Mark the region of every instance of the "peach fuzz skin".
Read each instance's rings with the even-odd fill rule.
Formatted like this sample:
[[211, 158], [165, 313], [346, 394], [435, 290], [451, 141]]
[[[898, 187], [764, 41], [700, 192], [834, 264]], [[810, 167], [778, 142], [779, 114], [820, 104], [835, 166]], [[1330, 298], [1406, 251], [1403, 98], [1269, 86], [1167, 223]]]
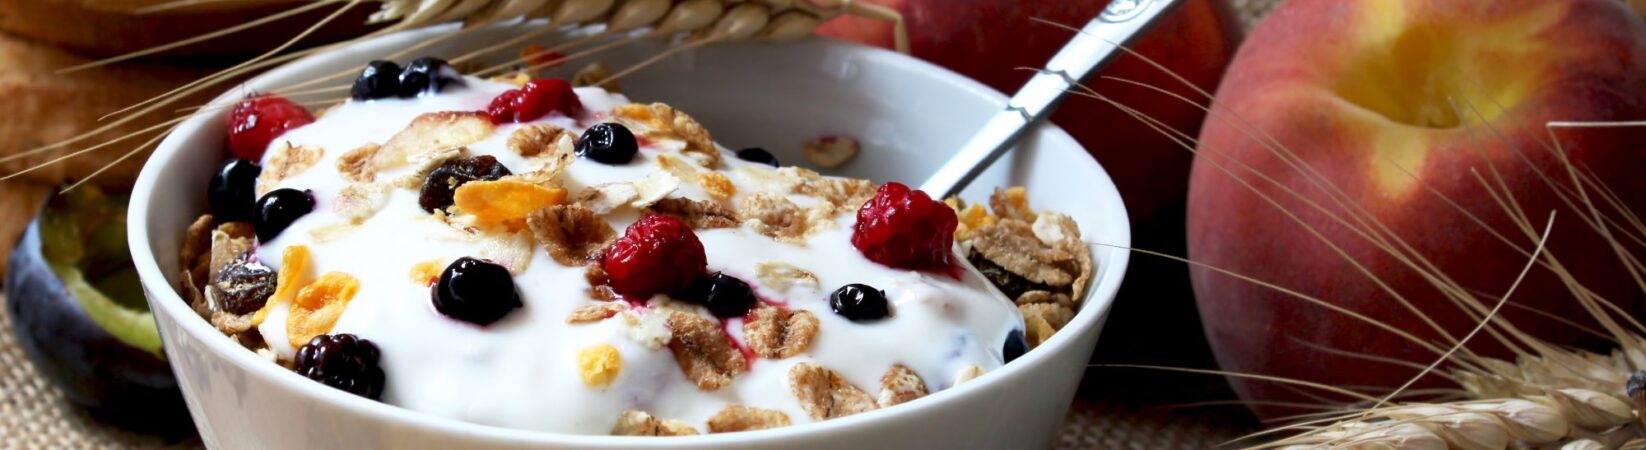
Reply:
[[[1190, 258], [1324, 299], [1447, 347], [1450, 343], [1349, 261], [1358, 263], [1453, 335], [1461, 338], [1476, 324], [1421, 275], [1307, 201], [1347, 219], [1351, 210], [1380, 221], [1379, 241], [1397, 236], [1451, 280], [1487, 295], [1476, 297], [1489, 304], [1510, 287], [1536, 244], [1479, 182], [1500, 177], [1538, 233], [1553, 211], [1558, 215], [1547, 249], [1580, 282], [1633, 315], [1642, 312], [1642, 294], [1609, 245], [1550, 186], [1572, 193], [1573, 182], [1561, 157], [1550, 149], [1546, 122], [1646, 120], [1646, 22], [1619, 2], [1604, 0], [1395, 1], [1383, 0], [1296, 0], [1280, 8], [1248, 37], [1217, 92], [1221, 103], [1205, 122], [1191, 179], [1188, 215]], [[1425, 365], [1439, 356], [1386, 331], [1268, 288], [1203, 269], [1195, 269], [1193, 283], [1206, 332], [1224, 370], [1286, 377], [1332, 385], [1392, 389], [1416, 374], [1418, 369], [1335, 354], [1328, 349], [1393, 358]], [[1638, 174], [1646, 160], [1646, 128], [1556, 130], [1568, 159], [1619, 195], [1623, 206], [1646, 212], [1646, 178]], [[1536, 267], [1510, 298], [1519, 305], [1587, 323], [1590, 316], [1551, 271]], [[1603, 342], [1580, 330], [1515, 306], [1501, 312], [1521, 330], [1560, 345], [1595, 345]], [[1278, 384], [1231, 379], [1245, 400], [1317, 402]], [[1470, 348], [1496, 357], [1510, 354], [1488, 334], [1470, 341]], [[1278, 156], [1264, 142], [1266, 136], [1285, 148], [1291, 162]], [[1260, 415], [1272, 417], [1297, 410], [1256, 406]], [[1474, 219], [1513, 241], [1511, 248]], [[1432, 376], [1419, 386], [1435, 386], [1442, 380]]]

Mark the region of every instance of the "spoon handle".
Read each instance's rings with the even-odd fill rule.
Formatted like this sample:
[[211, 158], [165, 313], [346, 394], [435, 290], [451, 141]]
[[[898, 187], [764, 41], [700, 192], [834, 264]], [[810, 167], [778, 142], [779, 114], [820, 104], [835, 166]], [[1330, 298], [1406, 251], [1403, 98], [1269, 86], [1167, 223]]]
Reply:
[[1067, 95], [1071, 88], [1114, 59], [1121, 45], [1126, 45], [1180, 4], [1184, 0], [1113, 0], [1102, 13], [1088, 23], [1033, 77], [1008, 101], [1006, 108], [992, 116], [967, 143], [919, 188], [929, 194], [942, 194], [936, 198], [946, 198], [956, 195], [979, 174], [1002, 155], [1015, 146], [1032, 126], [1044, 120]]

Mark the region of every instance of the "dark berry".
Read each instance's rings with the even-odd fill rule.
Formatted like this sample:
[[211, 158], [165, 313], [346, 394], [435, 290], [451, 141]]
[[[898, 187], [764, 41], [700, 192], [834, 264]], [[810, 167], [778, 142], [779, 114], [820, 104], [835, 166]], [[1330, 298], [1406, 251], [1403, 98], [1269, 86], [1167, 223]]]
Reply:
[[1018, 329], [1013, 329], [1008, 335], [1003, 344], [1002, 352], [1005, 363], [1009, 363], [1021, 356], [1028, 351], [1028, 346], [1025, 339], [1023, 331]]
[[251, 252], [246, 252], [231, 260], [228, 265], [221, 269], [213, 285], [218, 299], [226, 312], [238, 315], [250, 314], [262, 308], [277, 289], [277, 275], [276, 271], [260, 262], [253, 260]]
[[698, 280], [682, 294], [685, 300], [706, 306], [717, 317], [724, 318], [741, 317], [747, 315], [757, 302], [757, 298], [749, 285], [740, 279], [717, 272], [709, 276]]
[[314, 116], [305, 108], [277, 95], [271, 94], [256, 94], [241, 101], [232, 108], [227, 123], [227, 131], [231, 153], [237, 158], [253, 161], [260, 161], [270, 144], [287, 130], [314, 122]]
[[586, 130], [576, 144], [576, 151], [578, 156], [609, 165], [621, 165], [630, 162], [638, 151], [638, 142], [630, 130], [621, 124], [613, 123], [600, 123]]
[[412, 61], [401, 71], [398, 78], [399, 96], [403, 98], [409, 98], [429, 94], [437, 94], [443, 91], [449, 85], [462, 85], [461, 74], [447, 62], [441, 59], [430, 57], [423, 57]]
[[438, 312], [451, 318], [483, 326], [496, 322], [523, 305], [512, 276], [506, 267], [481, 259], [463, 257], [453, 262], [444, 270], [434, 288], [433, 305]]
[[955, 230], [958, 223], [956, 213], [948, 205], [932, 199], [925, 193], [894, 182], [881, 186], [874, 197], [858, 211], [851, 242], [867, 258], [875, 262], [897, 268], [919, 270], [933, 270], [950, 267]]
[[380, 365], [380, 351], [371, 341], [359, 338], [351, 334], [318, 335], [298, 350], [294, 359], [294, 369], [298, 374], [331, 387], [374, 400], [381, 398], [385, 384], [385, 374]]
[[491, 181], [510, 175], [510, 171], [493, 156], [484, 155], [472, 157], [456, 158], [448, 160], [430, 172], [425, 179], [420, 190], [419, 205], [426, 211], [432, 212], [452, 205], [454, 195], [458, 187], [469, 182], [478, 180]]
[[215, 173], [208, 187], [208, 200], [216, 219], [220, 222], [248, 221], [252, 219], [257, 199], [256, 192], [256, 182], [261, 173], [261, 167], [252, 161], [235, 158], [228, 161]]
[[1009, 299], [1015, 299], [1030, 291], [1040, 291], [1057, 292], [1055, 288], [1042, 283], [1036, 283], [1008, 270], [988, 259], [974, 247], [968, 255], [968, 260], [988, 281], [999, 289]]
[[738, 158], [749, 162], [767, 164], [776, 167], [780, 166], [778, 159], [768, 151], [759, 147], [753, 147], [740, 150], [736, 153]]
[[294, 222], [313, 211], [315, 207], [315, 201], [311, 192], [286, 188], [276, 190], [264, 195], [257, 203], [253, 225], [258, 239], [263, 242], [268, 242], [280, 234]]
[[377, 60], [369, 63], [355, 80], [351, 88], [351, 98], [357, 100], [370, 100], [397, 97], [400, 92], [400, 85], [399, 78], [402, 71], [401, 66], [391, 61]]
[[506, 91], [493, 99], [487, 109], [487, 113], [494, 123], [527, 122], [540, 118], [553, 112], [559, 112], [570, 117], [581, 110], [582, 106], [570, 83], [562, 79], [537, 79], [527, 83], [521, 88]]
[[682, 291], [706, 275], [706, 257], [704, 248], [692, 229], [679, 219], [672, 216], [648, 213], [627, 228], [624, 235], [611, 244], [603, 253], [602, 266], [615, 292], [634, 300], [645, 300], [656, 294]]
[[832, 293], [830, 300], [831, 307], [834, 312], [854, 322], [873, 321], [883, 319], [890, 316], [889, 305], [884, 292], [864, 284], [849, 284], [838, 289]]

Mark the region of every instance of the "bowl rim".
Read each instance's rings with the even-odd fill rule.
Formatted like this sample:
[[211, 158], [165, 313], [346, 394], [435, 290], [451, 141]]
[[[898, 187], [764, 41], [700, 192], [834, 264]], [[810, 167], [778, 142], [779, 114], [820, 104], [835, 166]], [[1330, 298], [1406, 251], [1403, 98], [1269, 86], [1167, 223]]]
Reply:
[[[180, 296], [162, 270], [150, 241], [149, 221], [156, 190], [167, 161], [189, 151], [182, 136], [198, 133], [212, 122], [213, 116], [199, 111], [173, 128], [145, 163], [134, 186], [128, 210], [128, 243], [153, 312], [166, 315], [182, 330], [240, 370], [305, 396], [307, 400], [329, 404], [352, 415], [372, 417], [387, 423], [397, 423], [450, 435], [518, 445], [570, 445], [605, 448], [701, 446], [761, 443], [821, 435], [904, 417], [914, 417], [959, 401], [962, 397], [1018, 377], [1032, 366], [1043, 364], [1104, 322], [1129, 264], [1130, 251], [1125, 248], [1093, 248], [1094, 255], [1108, 251], [1108, 258], [1099, 264], [1081, 308], [1063, 331], [1018, 359], [971, 382], [933, 393], [915, 402], [840, 418], [772, 429], [660, 439], [647, 437], [572, 434], [500, 427], [438, 416], [352, 395], [308, 380], [267, 361], [231, 342], [194, 312]], [[387, 55], [413, 44], [458, 29], [456, 24], [396, 32], [357, 42], [337, 50], [309, 56], [279, 66], [226, 90], [209, 104], [224, 105], [238, 100], [246, 92], [253, 92], [317, 66], [333, 65], [337, 59], [361, 55]], [[1008, 97], [972, 79], [933, 64], [894, 51], [836, 40], [812, 37], [804, 41], [831, 51], [848, 52], [870, 64], [886, 64], [932, 74], [934, 81], [950, 84], [1003, 105]], [[1103, 212], [1103, 219], [1119, 221], [1103, 246], [1130, 247], [1131, 234], [1129, 218], [1112, 179], [1072, 136], [1056, 124], [1043, 123], [1039, 139], [1066, 140], [1074, 145], [1046, 147], [1052, 151], [1078, 152], [1078, 158], [1064, 158], [1060, 163], [1087, 165], [1099, 178], [1091, 182], [1102, 189], [1087, 195], [1107, 197], [1114, 210]], [[512, 25], [508, 23], [491, 26], [499, 30]]]

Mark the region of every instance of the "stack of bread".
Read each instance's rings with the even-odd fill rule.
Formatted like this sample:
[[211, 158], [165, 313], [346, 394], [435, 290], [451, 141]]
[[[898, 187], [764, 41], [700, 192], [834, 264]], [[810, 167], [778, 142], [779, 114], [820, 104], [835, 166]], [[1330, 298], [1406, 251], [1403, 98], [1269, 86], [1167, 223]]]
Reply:
[[[64, 72], [65, 68], [157, 47], [270, 17], [310, 3], [304, 0], [0, 0], [0, 99], [0, 164], [0, 178], [39, 165], [80, 149], [151, 126], [173, 117], [172, 109], [118, 125], [87, 140], [23, 158], [11, 158], [26, 151], [70, 139], [111, 123], [99, 118], [155, 96], [279, 45], [330, 13], [336, 6], [323, 7], [209, 40], [88, 69]], [[64, 182], [83, 179], [104, 166], [114, 165], [91, 182], [119, 192], [130, 186], [147, 154], [118, 159], [144, 140], [135, 140], [104, 148], [0, 182], [0, 256], [0, 273], [4, 273], [11, 247], [48, 192]], [[372, 7], [358, 6], [302, 44], [309, 45], [358, 35]], [[175, 107], [194, 106], [210, 99], [204, 96], [186, 100]]]

